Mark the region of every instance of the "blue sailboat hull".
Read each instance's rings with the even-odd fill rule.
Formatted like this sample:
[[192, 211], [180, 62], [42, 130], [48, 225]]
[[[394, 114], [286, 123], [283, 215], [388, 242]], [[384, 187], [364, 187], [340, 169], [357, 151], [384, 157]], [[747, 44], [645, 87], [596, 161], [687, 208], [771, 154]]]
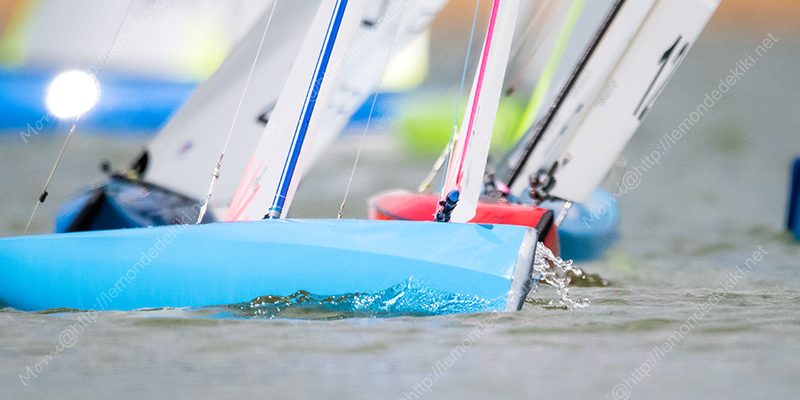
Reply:
[[477, 307], [459, 309], [455, 312], [473, 312], [520, 309], [532, 283], [532, 265], [537, 239], [535, 230], [516, 226], [461, 224], [440, 224], [429, 222], [338, 220], [266, 220], [260, 221], [86, 232], [0, 239], [0, 303], [23, 311], [65, 308], [88, 310], [124, 310], [166, 307], [195, 307], [243, 303], [264, 295], [288, 296], [301, 290], [320, 295], [337, 295], [359, 293], [377, 293], [412, 279], [433, 292], [484, 299]]
[[[601, 259], [617, 241], [619, 237], [618, 229], [621, 217], [617, 199], [610, 192], [600, 189], [593, 191], [591, 198], [587, 202], [574, 204], [564, 220], [559, 227], [560, 249], [563, 257], [579, 262], [591, 261]], [[564, 207], [564, 201], [547, 201], [540, 206], [553, 210], [557, 216]]]

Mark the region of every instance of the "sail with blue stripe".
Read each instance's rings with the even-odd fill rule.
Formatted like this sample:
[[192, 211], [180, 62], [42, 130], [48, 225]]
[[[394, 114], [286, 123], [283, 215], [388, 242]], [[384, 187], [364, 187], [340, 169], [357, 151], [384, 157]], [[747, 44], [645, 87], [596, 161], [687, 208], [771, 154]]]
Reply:
[[307, 163], [302, 150], [312, 142], [315, 134], [321, 129], [325, 114], [343, 71], [343, 65], [367, 4], [367, 0], [337, 0], [322, 2], [317, 12], [265, 130], [246, 168], [225, 219], [229, 221], [235, 221], [259, 219], [266, 214], [271, 218], [281, 218], [287, 212], [304, 167]]

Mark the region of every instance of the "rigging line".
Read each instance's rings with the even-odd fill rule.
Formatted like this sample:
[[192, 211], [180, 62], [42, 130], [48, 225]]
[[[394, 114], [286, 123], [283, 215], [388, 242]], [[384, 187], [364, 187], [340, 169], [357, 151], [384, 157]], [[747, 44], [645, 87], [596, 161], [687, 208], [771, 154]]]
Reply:
[[[420, 192], [430, 189], [433, 181], [443, 165], [449, 164], [449, 158], [453, 148], [455, 139], [458, 132], [458, 122], [460, 111], [460, 107], [465, 89], [466, 79], [471, 52], [473, 45], [474, 37], [481, 0], [476, 0], [470, 32], [461, 76], [460, 83], [459, 95], [454, 108], [453, 128], [447, 145], [426, 178], [418, 188], [424, 188]], [[444, 181], [443, 179], [441, 191], [444, 187]]]
[[[23, 235], [27, 234], [37, 213], [40, 206], [45, 202], [48, 195], [48, 189], [63, 158], [74, 134], [77, 126], [83, 114], [83, 113], [76, 116], [63, 143], [60, 151], [52, 167], [49, 175], [45, 182], [43, 189], [27, 222]], [[97, 75], [107, 65], [111, 53], [114, 47], [131, 10], [134, 0], [130, 0], [121, 21], [103, 58], [100, 66], [97, 72], [92, 76], [97, 83]]]
[[[362, 152], [367, 132], [370, 126], [376, 104], [379, 94], [378, 90], [376, 90], [373, 97], [368, 118], [360, 139], [359, 145], [351, 172], [350, 173], [344, 196], [337, 214], [337, 219], [342, 219], [343, 215], [343, 211], [350, 192], [354, 177]], [[408, 0], [403, 3], [403, 7], [398, 15], [398, 26], [394, 33], [388, 52], [383, 65], [382, 72], [386, 70], [391, 59], [399, 32], [402, 27], [402, 17], [406, 7], [408, 4]]]
[[65, 153], [69, 143], [76, 129], [76, 126], [82, 114], [76, 117], [64, 142], [57, 157], [55, 162], [52, 167], [43, 189], [28, 220], [23, 234], [27, 234], [27, 233], [38, 210], [41, 204], [45, 202], [48, 195], [48, 188]]
[[208, 193], [199, 212], [196, 224], [200, 224], [207, 212], [209, 204], [220, 176], [223, 159], [228, 147], [245, 98], [247, 93], [265, 41], [266, 36], [268, 31], [277, 5], [279, 0], [275, 0], [271, 10], [257, 50], [247, 78], [240, 98], [225, 140], [221, 153], [213, 171]]

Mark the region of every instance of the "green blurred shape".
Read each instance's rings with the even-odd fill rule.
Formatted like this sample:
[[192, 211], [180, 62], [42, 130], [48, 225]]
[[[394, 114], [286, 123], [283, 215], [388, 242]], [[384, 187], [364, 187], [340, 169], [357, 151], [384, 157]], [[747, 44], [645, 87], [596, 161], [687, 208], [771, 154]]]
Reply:
[[[449, 96], [434, 95], [426, 98], [415, 98], [407, 103], [401, 108], [396, 127], [407, 150], [420, 155], [439, 155], [447, 145], [453, 131], [453, 115], [454, 99], [457, 95]], [[524, 109], [518, 101], [512, 98], [503, 98], [499, 106], [492, 141], [491, 153], [505, 152], [513, 145], [515, 129], [518, 125]], [[461, 124], [466, 104], [461, 105], [457, 123]]]
[[4, 21], [0, 20], [0, 64], [7, 68], [21, 65], [24, 61], [26, 57], [26, 52], [25, 41], [27, 38], [27, 28], [37, 2], [32, 0], [19, 0], [12, 3], [10, 9], [4, 10], [8, 18], [5, 22], [5, 27], [2, 27]]
[[546, 96], [550, 89], [554, 77], [573, 32], [584, 6], [584, 0], [576, 0], [572, 4], [568, 12], [566, 20], [558, 37], [554, 48], [540, 77], [515, 133], [515, 139], [522, 137], [525, 133], [533, 124], [545, 100]]

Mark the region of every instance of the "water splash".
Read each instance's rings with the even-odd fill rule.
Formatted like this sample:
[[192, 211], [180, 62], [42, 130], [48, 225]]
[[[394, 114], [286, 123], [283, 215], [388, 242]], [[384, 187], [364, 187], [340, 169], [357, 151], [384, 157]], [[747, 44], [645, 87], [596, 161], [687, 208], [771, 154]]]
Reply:
[[[301, 290], [287, 296], [264, 295], [247, 302], [224, 307], [222, 312], [215, 316], [224, 318], [293, 319], [330, 320], [352, 318], [384, 318], [410, 316], [427, 316], [476, 313], [505, 309], [506, 296], [495, 298], [486, 298], [469, 294], [445, 292], [432, 289], [413, 276], [378, 293], [355, 293], [331, 295], [320, 295]], [[543, 243], [539, 243], [536, 250], [533, 268], [531, 294], [535, 293], [541, 281], [555, 288], [558, 294], [557, 298], [547, 300], [546, 306], [570, 309], [587, 307], [590, 303], [588, 299], [575, 299], [570, 294], [570, 276], [583, 277], [584, 273], [580, 269], [574, 268], [572, 260], [566, 261], [556, 256]], [[542, 304], [541, 300], [528, 299], [531, 303]]]
[[493, 299], [478, 296], [455, 293], [448, 293], [431, 289], [418, 280], [411, 277], [409, 279], [377, 293], [355, 293], [329, 296], [312, 294], [306, 291], [300, 291], [288, 296], [262, 296], [245, 303], [233, 305], [228, 308], [233, 317], [268, 319], [279, 318], [317, 319], [376, 318], [411, 316], [428, 316], [452, 314], [485, 312], [505, 308], [505, 297]]
[[[569, 294], [571, 280], [570, 275], [581, 277], [584, 275], [583, 271], [574, 267], [572, 260], [563, 260], [562, 258], [555, 256], [551, 249], [539, 242], [536, 248], [536, 252], [534, 262], [532, 279], [539, 282], [543, 282], [555, 288], [559, 297], [548, 302], [547, 305], [570, 309], [589, 307], [590, 303], [589, 299], [575, 299]], [[533, 300], [529, 297], [529, 301], [536, 302]]]

